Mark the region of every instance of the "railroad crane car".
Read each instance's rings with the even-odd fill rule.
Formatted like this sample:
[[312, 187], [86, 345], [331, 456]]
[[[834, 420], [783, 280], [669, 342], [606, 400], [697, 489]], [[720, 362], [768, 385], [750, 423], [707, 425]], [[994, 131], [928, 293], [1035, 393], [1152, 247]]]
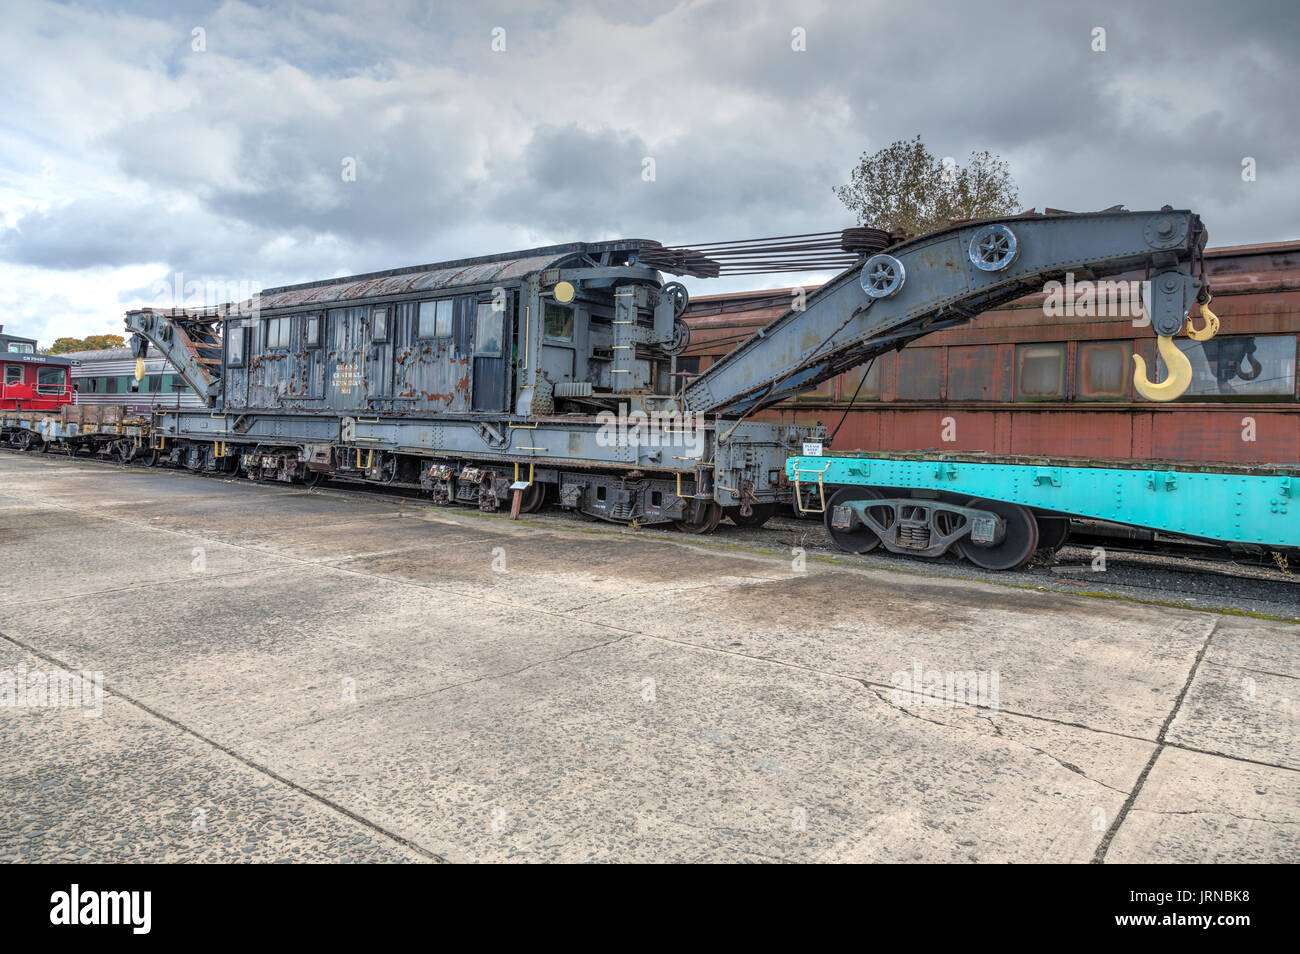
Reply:
[[258, 299], [197, 312], [132, 309], [125, 318], [138, 356], [157, 348], [207, 404], [205, 411], [167, 410], [154, 415], [153, 445], [171, 461], [195, 470], [310, 483], [330, 474], [377, 483], [418, 483], [437, 502], [532, 511], [549, 500], [597, 518], [710, 532], [725, 513], [750, 521], [793, 503], [800, 475], [788, 470], [787, 459], [819, 447], [825, 428], [752, 419], [754, 414], [933, 331], [964, 324], [986, 311], [1078, 273], [1098, 278], [1140, 269], [1152, 282], [1146, 308], [1167, 372], [1164, 382], [1152, 383], [1138, 356], [1140, 391], [1151, 400], [1170, 400], [1187, 388], [1192, 369], [1173, 341], [1199, 303], [1206, 321], [1188, 332], [1208, 338], [1215, 332], [1201, 258], [1207, 236], [1197, 215], [1167, 207], [1158, 211], [1028, 215], [964, 223], [898, 243], [884, 232], [854, 237], [860, 257], [851, 267], [696, 377], [679, 377], [675, 359], [689, 338], [680, 318], [688, 302], [685, 288], [660, 274], [717, 275], [706, 254], [642, 240], [571, 244], [265, 290]]

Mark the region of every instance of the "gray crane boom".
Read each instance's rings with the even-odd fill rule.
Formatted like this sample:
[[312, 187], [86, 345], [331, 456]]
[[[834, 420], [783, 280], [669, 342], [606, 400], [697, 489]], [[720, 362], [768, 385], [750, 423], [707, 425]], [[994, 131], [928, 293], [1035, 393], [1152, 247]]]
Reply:
[[[925, 334], [971, 320], [984, 311], [1040, 290], [1045, 283], [1073, 273], [1076, 279], [1094, 279], [1145, 269], [1151, 283], [1144, 287], [1145, 308], [1170, 373], [1158, 386], [1147, 381], [1144, 361], [1135, 355], [1138, 391], [1154, 400], [1168, 400], [1181, 394], [1190, 382], [1191, 366], [1172, 343], [1195, 300], [1208, 301], [1208, 290], [1195, 274], [1207, 236], [1199, 218], [1188, 210], [1109, 212], [1012, 217], [977, 221], [926, 234], [895, 246], [840, 274], [808, 298], [802, 309], [792, 308], [709, 368], [683, 390], [684, 410], [736, 417], [787, 398]], [[1214, 332], [1209, 327], [1191, 335], [1202, 340]]]

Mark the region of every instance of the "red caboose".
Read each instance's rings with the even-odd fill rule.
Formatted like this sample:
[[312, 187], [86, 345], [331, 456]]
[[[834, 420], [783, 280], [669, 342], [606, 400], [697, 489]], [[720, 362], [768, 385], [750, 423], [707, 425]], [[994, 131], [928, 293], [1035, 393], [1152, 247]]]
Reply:
[[75, 395], [71, 385], [70, 374], [72, 363], [69, 359], [37, 353], [35, 340], [0, 333], [0, 411], [58, 412], [64, 406], [75, 402]]

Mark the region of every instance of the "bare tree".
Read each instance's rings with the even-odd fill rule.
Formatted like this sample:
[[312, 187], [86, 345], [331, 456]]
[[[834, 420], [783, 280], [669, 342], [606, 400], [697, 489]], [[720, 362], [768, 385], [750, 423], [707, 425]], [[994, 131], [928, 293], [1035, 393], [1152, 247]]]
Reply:
[[872, 154], [864, 154], [851, 175], [851, 181], [833, 191], [862, 224], [920, 234], [948, 225], [951, 220], [1011, 215], [1019, 210], [1019, 192], [1005, 161], [987, 151], [971, 153], [968, 166], [958, 166], [953, 160], [941, 161], [932, 155], [918, 136], [911, 140], [899, 140]]

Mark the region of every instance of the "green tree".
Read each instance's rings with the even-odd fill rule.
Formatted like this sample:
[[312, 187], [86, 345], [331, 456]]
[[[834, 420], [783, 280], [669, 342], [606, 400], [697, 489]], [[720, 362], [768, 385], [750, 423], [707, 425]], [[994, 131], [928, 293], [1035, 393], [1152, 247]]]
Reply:
[[125, 347], [125, 340], [122, 336], [113, 334], [90, 335], [83, 339], [68, 337], [62, 337], [55, 340], [48, 348], [42, 349], [43, 353], [55, 355], [79, 351], [102, 350]]
[[1011, 215], [1019, 210], [1019, 193], [1006, 161], [986, 151], [972, 153], [968, 165], [960, 166], [950, 159], [945, 162], [932, 155], [918, 136], [911, 140], [899, 140], [872, 154], [863, 154], [848, 183], [833, 189], [845, 206], [857, 216], [859, 223], [919, 235], [948, 225], [951, 220]]

